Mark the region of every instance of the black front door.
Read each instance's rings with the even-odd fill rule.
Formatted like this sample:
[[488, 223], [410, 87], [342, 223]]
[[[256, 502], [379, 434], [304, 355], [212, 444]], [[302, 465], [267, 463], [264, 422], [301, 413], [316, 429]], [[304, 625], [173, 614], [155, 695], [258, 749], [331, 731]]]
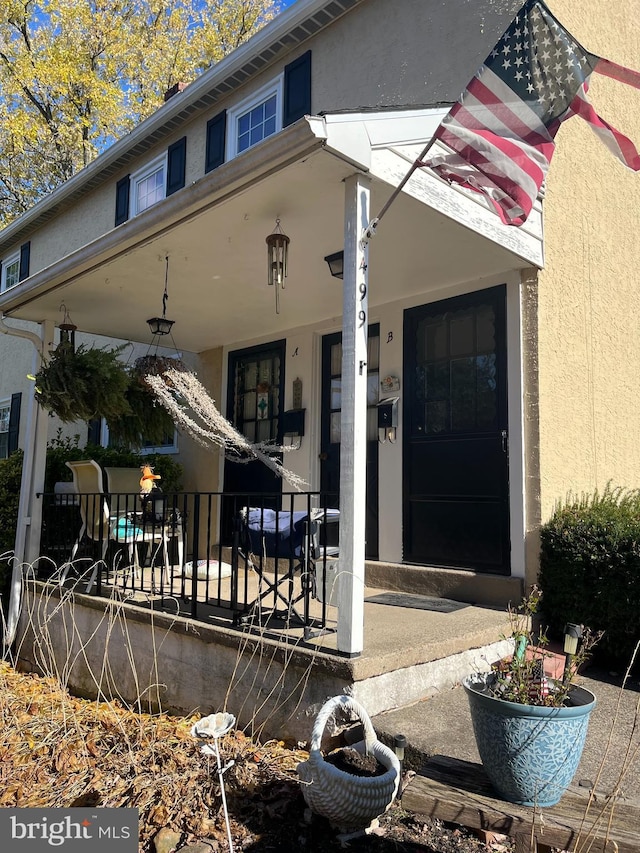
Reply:
[[[341, 377], [342, 363], [342, 336], [340, 332], [323, 337], [322, 354], [322, 404], [321, 427], [321, 489], [324, 503], [328, 506], [338, 508], [339, 502], [342, 381]], [[378, 448], [377, 409], [379, 382], [379, 325], [369, 326], [368, 337], [367, 375], [368, 379], [367, 404], [367, 433], [366, 494], [361, 497], [366, 501], [365, 553], [366, 559], [378, 559]], [[329, 525], [328, 536], [334, 533]]]
[[406, 310], [404, 324], [403, 536], [403, 559], [407, 562], [509, 574], [510, 568], [508, 489], [505, 287], [499, 287]]
[[[231, 352], [228, 361], [227, 418], [235, 428], [253, 443], [272, 441], [276, 445], [282, 445], [282, 429], [281, 414], [284, 402], [284, 381], [285, 341], [278, 341], [273, 343]], [[279, 509], [283, 481], [260, 461], [238, 462], [225, 459], [224, 491], [252, 496], [250, 502]], [[233, 500], [225, 500], [223, 504], [223, 535], [227, 542], [230, 535], [234, 505]]]

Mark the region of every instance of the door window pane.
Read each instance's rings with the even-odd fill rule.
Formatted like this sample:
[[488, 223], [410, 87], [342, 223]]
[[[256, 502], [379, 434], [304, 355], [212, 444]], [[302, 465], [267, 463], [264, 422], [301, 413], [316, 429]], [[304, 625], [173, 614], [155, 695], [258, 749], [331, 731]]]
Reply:
[[331, 375], [341, 374], [342, 364], [342, 343], [337, 343], [331, 347], [331, 360], [330, 371]]
[[331, 396], [330, 407], [332, 410], [341, 409], [341, 377], [331, 379], [330, 388], [331, 386]]
[[450, 355], [454, 357], [461, 355], [467, 355], [473, 352], [474, 346], [474, 311], [467, 312], [459, 312], [449, 321], [450, 347]]
[[416, 324], [415, 407], [413, 411], [412, 429], [414, 433], [435, 434], [445, 431], [462, 432], [495, 427], [498, 410], [496, 372], [496, 344], [495, 311], [493, 305], [481, 305], [424, 318]]

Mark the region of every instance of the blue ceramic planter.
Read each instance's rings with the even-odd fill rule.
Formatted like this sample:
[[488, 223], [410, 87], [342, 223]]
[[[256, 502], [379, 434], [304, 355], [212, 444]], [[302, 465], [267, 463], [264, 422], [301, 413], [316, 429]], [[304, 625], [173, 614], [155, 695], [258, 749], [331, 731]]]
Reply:
[[522, 705], [492, 697], [486, 692], [487, 676], [475, 675], [465, 679], [463, 683], [469, 701], [476, 742], [484, 768], [493, 786], [501, 798], [513, 803], [546, 807], [556, 804], [571, 782], [578, 767], [585, 741], [590, 714], [596, 703], [594, 693], [575, 685], [570, 692], [571, 705], [557, 708]]

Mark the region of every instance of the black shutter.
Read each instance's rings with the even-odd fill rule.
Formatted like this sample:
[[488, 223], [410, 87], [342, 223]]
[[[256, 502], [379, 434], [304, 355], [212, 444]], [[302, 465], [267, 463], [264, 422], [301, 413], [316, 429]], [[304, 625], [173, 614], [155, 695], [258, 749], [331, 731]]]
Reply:
[[206, 131], [206, 143], [205, 172], [208, 172], [216, 168], [225, 162], [226, 120], [226, 109], [207, 122]]
[[311, 113], [311, 50], [307, 52], [286, 66], [284, 70], [284, 92], [283, 127], [286, 127], [304, 116]]
[[115, 222], [115, 227], [128, 220], [129, 216], [130, 177], [131, 176], [127, 175], [119, 181], [116, 186], [116, 199]]
[[12, 395], [11, 400], [8, 435], [8, 456], [18, 449], [19, 427], [20, 420], [21, 398], [22, 394], [19, 392]]
[[187, 139], [186, 136], [169, 146], [167, 158], [167, 169], [166, 196], [168, 196], [185, 186], [186, 170], [186, 145]]
[[29, 277], [30, 257], [30, 240], [21, 246], [20, 251], [19, 278], [19, 282]]
[[101, 432], [101, 418], [95, 418], [88, 421], [88, 432], [87, 443], [96, 446], [100, 446]]

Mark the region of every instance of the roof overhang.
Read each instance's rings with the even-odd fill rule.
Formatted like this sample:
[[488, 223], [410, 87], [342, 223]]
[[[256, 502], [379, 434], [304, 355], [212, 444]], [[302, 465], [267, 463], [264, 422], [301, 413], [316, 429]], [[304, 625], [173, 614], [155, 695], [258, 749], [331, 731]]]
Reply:
[[[371, 178], [371, 214], [377, 214], [443, 116], [442, 108], [337, 114], [305, 118], [146, 211], [32, 276], [0, 297], [0, 310], [8, 316], [40, 322], [48, 317], [58, 321], [61, 301], [65, 303], [80, 331], [137, 341], [149, 340], [146, 320], [160, 312], [165, 275], [165, 257], [169, 259], [167, 316], [176, 321], [173, 334], [179, 348], [195, 352], [281, 332], [320, 321], [340, 323], [343, 296], [339, 281], [330, 277], [324, 257], [342, 248], [344, 237], [344, 179], [359, 171]], [[416, 172], [386, 215], [370, 245], [370, 315], [374, 317], [385, 303], [464, 282], [500, 276], [528, 265], [542, 266], [541, 222], [537, 211], [527, 230], [504, 227], [485, 202], [421, 170]], [[265, 238], [273, 229], [277, 217], [290, 239], [289, 272], [279, 314], [275, 315], [274, 289], [267, 286]]]

